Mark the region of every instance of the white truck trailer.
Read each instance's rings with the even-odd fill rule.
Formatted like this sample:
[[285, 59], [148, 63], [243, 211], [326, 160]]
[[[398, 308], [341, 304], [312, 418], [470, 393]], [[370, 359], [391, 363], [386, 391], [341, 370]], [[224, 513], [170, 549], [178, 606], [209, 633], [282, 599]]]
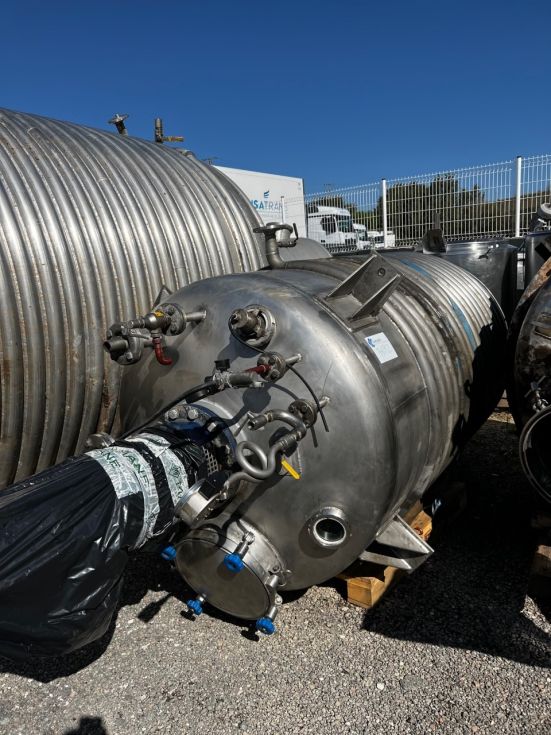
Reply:
[[299, 178], [239, 169], [217, 166], [216, 168], [229, 177], [244, 192], [264, 223], [279, 221], [296, 224], [299, 236], [306, 237], [307, 233], [303, 180]]

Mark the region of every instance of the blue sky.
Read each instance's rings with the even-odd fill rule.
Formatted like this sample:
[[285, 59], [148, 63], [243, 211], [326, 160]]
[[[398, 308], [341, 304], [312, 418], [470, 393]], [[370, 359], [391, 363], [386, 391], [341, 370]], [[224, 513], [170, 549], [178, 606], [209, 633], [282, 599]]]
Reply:
[[0, 105], [103, 128], [114, 112], [127, 112], [130, 133], [151, 138], [154, 116], [163, 116], [166, 134], [182, 134], [199, 157], [218, 156], [218, 164], [303, 177], [310, 193], [326, 185], [342, 186], [512, 158], [517, 154], [551, 153], [551, 113], [549, 36], [550, 0], [455, 2], [310, 1], [182, 0], [178, 2], [29, 0], [18, 4], [2, 4]]

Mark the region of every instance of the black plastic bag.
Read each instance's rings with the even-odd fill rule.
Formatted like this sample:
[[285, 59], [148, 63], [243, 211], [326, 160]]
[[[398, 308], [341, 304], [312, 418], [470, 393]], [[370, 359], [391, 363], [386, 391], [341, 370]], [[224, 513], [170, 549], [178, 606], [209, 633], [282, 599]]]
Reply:
[[149, 430], [126, 441], [67, 461], [0, 492], [0, 654], [11, 658], [68, 653], [101, 637], [107, 630], [118, 603], [129, 550], [140, 547], [150, 539], [163, 536], [173, 523], [174, 505], [201, 473], [201, 454], [197, 447], [171, 432]]

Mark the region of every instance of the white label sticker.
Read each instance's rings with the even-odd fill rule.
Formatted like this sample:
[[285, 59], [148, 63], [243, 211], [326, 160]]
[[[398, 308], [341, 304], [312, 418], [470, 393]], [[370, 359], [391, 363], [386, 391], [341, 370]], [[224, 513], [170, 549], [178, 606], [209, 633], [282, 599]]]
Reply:
[[383, 364], [398, 357], [398, 355], [387, 336], [382, 332], [371, 335], [365, 338], [367, 345], [372, 349], [380, 363]]

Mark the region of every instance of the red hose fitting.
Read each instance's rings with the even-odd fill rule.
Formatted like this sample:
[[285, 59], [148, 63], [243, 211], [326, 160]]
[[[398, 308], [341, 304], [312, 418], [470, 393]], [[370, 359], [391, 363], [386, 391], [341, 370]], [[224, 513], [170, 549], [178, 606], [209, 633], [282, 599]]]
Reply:
[[270, 370], [271, 369], [269, 365], [258, 365], [260, 366], [253, 367], [245, 370], [245, 372], [250, 373], [255, 373], [261, 375], [261, 376], [267, 374]]
[[173, 364], [173, 359], [165, 355], [163, 347], [162, 338], [157, 336], [152, 338], [152, 342], [156, 359], [157, 359], [158, 363], [164, 366], [169, 366]]

